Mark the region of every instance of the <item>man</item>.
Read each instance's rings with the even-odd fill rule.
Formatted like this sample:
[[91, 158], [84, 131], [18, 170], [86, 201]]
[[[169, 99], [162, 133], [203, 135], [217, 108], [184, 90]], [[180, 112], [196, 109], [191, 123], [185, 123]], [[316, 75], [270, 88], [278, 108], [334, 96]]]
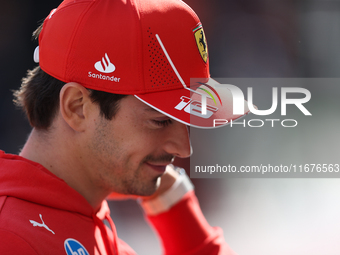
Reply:
[[[0, 254], [135, 254], [131, 248], [118, 238], [105, 199], [109, 195], [139, 198], [147, 217], [161, 238], [165, 254], [234, 254], [224, 241], [221, 229], [209, 226], [201, 212], [190, 180], [171, 164], [175, 157], [190, 157], [191, 148], [186, 124], [205, 128], [214, 126], [214, 119], [235, 119], [243, 115], [231, 115], [231, 94], [227, 91], [218, 92], [209, 77], [208, 51], [202, 26], [196, 14], [184, 3], [178, 0], [65, 0], [57, 9], [52, 10], [35, 34], [39, 39], [39, 46], [33, 55], [39, 66], [28, 73], [20, 89], [15, 93], [17, 102], [25, 110], [33, 129], [19, 156], [0, 153]], [[110, 228], [104, 225], [103, 220], [108, 220]]]

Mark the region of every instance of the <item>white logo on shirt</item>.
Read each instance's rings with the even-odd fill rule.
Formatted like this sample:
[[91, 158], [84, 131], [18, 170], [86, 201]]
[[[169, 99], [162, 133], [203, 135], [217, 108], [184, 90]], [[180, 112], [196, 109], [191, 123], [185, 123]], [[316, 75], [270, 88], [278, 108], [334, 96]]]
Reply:
[[108, 56], [106, 52], [105, 54], [105, 60], [103, 56], [102, 59], [102, 60], [95, 63], [94, 67], [100, 72], [105, 73], [110, 73], [114, 72], [116, 68], [115, 67], [110, 61], [109, 57]]
[[43, 215], [39, 214], [40, 218], [42, 222], [43, 223], [39, 223], [35, 221], [31, 220], [29, 220], [31, 224], [32, 223], [34, 227], [38, 226], [39, 227], [43, 227], [54, 234], [55, 234], [52, 230], [48, 228], [48, 227], [44, 222], [42, 218], [42, 216]]

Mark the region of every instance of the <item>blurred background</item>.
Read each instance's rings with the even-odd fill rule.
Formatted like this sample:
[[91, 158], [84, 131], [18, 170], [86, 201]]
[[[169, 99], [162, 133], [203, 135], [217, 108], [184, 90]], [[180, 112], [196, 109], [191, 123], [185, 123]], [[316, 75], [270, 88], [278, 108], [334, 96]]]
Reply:
[[[211, 76], [215, 78], [221, 77], [238, 78], [338, 78], [340, 65], [340, 1], [334, 0], [187, 0], [186, 2], [195, 10], [203, 23], [209, 47]], [[221, 178], [209, 179], [193, 179], [202, 209], [211, 225], [223, 228], [226, 241], [240, 255], [317, 255], [321, 254], [330, 255], [340, 254], [340, 220], [340, 180], [336, 178], [291, 178], [287, 179], [281, 178]], [[285, 130], [281, 128], [240, 129], [220, 128], [219, 134], [192, 129], [194, 153], [208, 157], [216, 155], [230, 162], [243, 162], [251, 165], [257, 160], [264, 163], [273, 162], [278, 164], [286, 162], [293, 163], [299, 160], [303, 163], [339, 163], [338, 150], [340, 139], [338, 134], [339, 118], [338, 114], [340, 85], [333, 79], [331, 85], [303, 86], [313, 92], [310, 108], [314, 118], [304, 122], [295, 129]], [[8, 153], [17, 154], [24, 143], [30, 131], [30, 127], [22, 112], [13, 105], [12, 91], [20, 86], [21, 79], [28, 69], [34, 69], [33, 52], [38, 43], [31, 40], [31, 34], [53, 8], [57, 7], [61, 1], [14, 0], [0, 2], [0, 126], [0, 148]], [[118, 235], [135, 249], [137, 253], [146, 255], [161, 254], [161, 246], [156, 236], [144, 220], [141, 210], [134, 200], [123, 202], [110, 202], [112, 217], [117, 227]], [[184, 166], [188, 172], [191, 164], [195, 164], [194, 160], [177, 160], [178, 165]], [[254, 103], [260, 106], [261, 98], [268, 96], [265, 92], [256, 96]]]

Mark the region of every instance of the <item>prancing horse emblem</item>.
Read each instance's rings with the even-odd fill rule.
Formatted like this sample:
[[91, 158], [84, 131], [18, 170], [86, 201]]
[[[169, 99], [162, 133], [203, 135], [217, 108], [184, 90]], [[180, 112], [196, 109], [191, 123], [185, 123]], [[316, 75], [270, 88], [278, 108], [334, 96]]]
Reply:
[[199, 40], [200, 45], [203, 46], [204, 50], [203, 48], [203, 51], [206, 52], [206, 44], [204, 34], [202, 29], [200, 33], [201, 35], [201, 36]]
[[206, 64], [208, 57], [208, 51], [207, 47], [206, 38], [202, 27], [200, 24], [194, 31], [194, 33], [198, 49], [203, 60]]

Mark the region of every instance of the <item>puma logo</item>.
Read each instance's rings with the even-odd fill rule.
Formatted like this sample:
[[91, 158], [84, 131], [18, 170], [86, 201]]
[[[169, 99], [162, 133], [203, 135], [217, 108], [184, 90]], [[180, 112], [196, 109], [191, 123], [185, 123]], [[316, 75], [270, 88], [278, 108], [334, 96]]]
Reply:
[[29, 220], [31, 224], [32, 223], [34, 227], [38, 226], [39, 227], [43, 227], [47, 230], [53, 233], [54, 234], [55, 234], [44, 222], [42, 218], [42, 216], [43, 215], [39, 214], [40, 218], [42, 222], [43, 223], [39, 223], [35, 221], [31, 220]]

